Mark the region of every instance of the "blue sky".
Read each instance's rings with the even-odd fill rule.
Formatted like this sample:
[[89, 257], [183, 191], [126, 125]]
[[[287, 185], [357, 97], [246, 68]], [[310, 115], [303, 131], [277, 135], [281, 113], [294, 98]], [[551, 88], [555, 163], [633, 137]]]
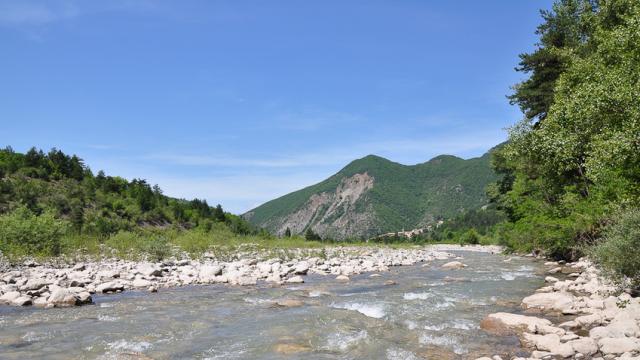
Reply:
[[540, 21], [538, 9], [550, 7], [551, 1], [373, 1], [212, 1], [162, 1], [0, 0], [0, 146], [10, 145], [19, 152], [34, 146], [46, 149], [54, 147], [80, 155], [94, 171], [104, 169], [108, 174], [141, 178], [160, 185], [168, 195], [187, 198], [200, 197], [238, 213], [286, 193], [323, 180], [354, 159], [373, 153], [406, 164], [421, 163], [443, 152], [467, 158], [477, 156], [506, 138], [505, 128], [521, 118], [518, 108], [509, 105], [505, 97], [522, 76], [514, 71], [519, 53], [531, 50], [536, 40], [534, 29]]

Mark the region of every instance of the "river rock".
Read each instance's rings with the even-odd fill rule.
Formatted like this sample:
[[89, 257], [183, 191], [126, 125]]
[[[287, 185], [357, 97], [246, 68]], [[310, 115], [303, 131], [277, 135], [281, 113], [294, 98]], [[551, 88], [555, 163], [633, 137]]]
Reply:
[[583, 337], [578, 339], [572, 340], [566, 343], [572, 346], [575, 352], [588, 356], [595, 354], [598, 350], [598, 346], [595, 340], [587, 337]]
[[522, 303], [524, 308], [527, 309], [554, 310], [564, 312], [569, 310], [572, 308], [574, 299], [572, 295], [568, 293], [555, 292], [553, 293], [537, 293], [523, 299]]
[[562, 270], [562, 268], [561, 267], [558, 267], [551, 269], [546, 272], [550, 274], [555, 274], [561, 272]]
[[229, 278], [229, 283], [233, 285], [238, 285], [243, 286], [256, 285], [257, 283], [257, 278], [252, 276], [238, 276], [240, 277]]
[[306, 352], [311, 350], [311, 347], [307, 345], [303, 344], [297, 344], [281, 343], [275, 345], [274, 350], [275, 352], [286, 355], [294, 354], [302, 352]]
[[571, 345], [566, 343], [561, 343], [559, 335], [554, 334], [538, 335], [534, 334], [524, 333], [522, 340], [525, 345], [536, 348], [538, 350], [547, 351], [559, 355], [563, 357], [570, 357], [574, 355], [575, 351]]
[[57, 307], [61, 307], [74, 306], [78, 301], [76, 295], [67, 289], [63, 288], [58, 288], [53, 290], [50, 296], [48, 297], [47, 302], [52, 305]]
[[443, 270], [444, 269], [447, 269], [452, 270], [461, 269], [467, 266], [461, 262], [457, 261], [452, 261], [442, 265]]
[[43, 287], [48, 285], [48, 282], [43, 279], [35, 278], [28, 280], [25, 285], [21, 286], [20, 290], [25, 291], [34, 290], [38, 290], [42, 288]]
[[306, 261], [301, 261], [297, 263], [294, 269], [294, 273], [300, 275], [306, 275], [309, 270], [310, 267], [308, 262]]
[[122, 291], [124, 290], [124, 286], [116, 282], [106, 282], [96, 286], [95, 291], [98, 293], [106, 293], [113, 292]]
[[305, 303], [300, 300], [294, 299], [283, 299], [276, 301], [276, 305], [283, 307], [299, 307], [305, 305], [303, 304]]
[[32, 304], [32, 300], [31, 297], [22, 295], [16, 298], [11, 301], [11, 304], [15, 306], [27, 306]]
[[495, 313], [487, 316], [481, 321], [480, 326], [482, 329], [490, 333], [501, 336], [529, 331], [527, 332], [536, 332], [538, 328], [548, 327], [552, 325], [551, 321], [535, 317], [508, 313]]
[[336, 278], [336, 280], [341, 281], [347, 282], [345, 281], [350, 281], [350, 278], [348, 276], [344, 275], [338, 275]]
[[7, 304], [9, 304], [13, 302], [13, 301], [21, 296], [21, 293], [17, 291], [10, 291], [0, 296], [0, 302]]
[[151, 281], [145, 279], [137, 278], [133, 280], [132, 285], [135, 288], [141, 288], [148, 287], [152, 284]]
[[157, 266], [153, 264], [144, 263], [146, 264], [141, 264], [137, 266], [136, 272], [143, 275], [143, 276], [152, 277], [158, 277], [162, 276], [162, 270]]
[[633, 338], [603, 338], [598, 340], [598, 345], [601, 352], [606, 355], [611, 354], [615, 355], [619, 355], [628, 352], [636, 352], [640, 351], [640, 340]]
[[596, 327], [591, 329], [589, 333], [590, 337], [596, 339], [609, 338], [635, 337], [640, 335], [640, 328], [637, 323], [634, 319], [616, 319], [606, 326], [602, 326]]
[[285, 281], [287, 283], [293, 284], [300, 283], [304, 283], [304, 281], [302, 277], [300, 276], [295, 276], [290, 278]]

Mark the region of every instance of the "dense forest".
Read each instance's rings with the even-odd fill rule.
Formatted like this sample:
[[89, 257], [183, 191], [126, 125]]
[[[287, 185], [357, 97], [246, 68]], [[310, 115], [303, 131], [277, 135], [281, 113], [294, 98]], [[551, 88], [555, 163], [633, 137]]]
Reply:
[[525, 118], [511, 128], [508, 142], [494, 153], [493, 165], [502, 178], [488, 190], [493, 203], [507, 216], [507, 220], [496, 227], [495, 234], [501, 242], [517, 250], [541, 250], [557, 258], [575, 258], [587, 253], [618, 276], [625, 275], [637, 279], [640, 271], [640, 212], [638, 208], [640, 197], [640, 3], [636, 0], [558, 0], [551, 10], [542, 12], [543, 22], [538, 28], [539, 41], [534, 51], [520, 56], [521, 61], [517, 69], [529, 77], [515, 86], [510, 101], [522, 108]]
[[101, 170], [95, 176], [77, 155], [68, 155], [57, 149], [52, 149], [47, 153], [34, 148], [23, 154], [14, 151], [9, 147], [0, 150], [0, 249], [6, 254], [34, 253], [46, 255], [54, 255], [60, 253], [64, 238], [75, 237], [82, 239], [96, 238], [106, 240], [126, 232], [143, 233], [157, 233], [163, 230], [178, 232], [196, 229], [207, 233], [214, 228], [227, 230], [231, 233], [245, 235], [258, 232], [255, 228], [239, 217], [223, 211], [220, 205], [212, 207], [205, 200], [195, 199], [189, 201], [165, 196], [157, 185], [152, 186], [142, 179], [127, 180], [123, 178], [108, 176]]

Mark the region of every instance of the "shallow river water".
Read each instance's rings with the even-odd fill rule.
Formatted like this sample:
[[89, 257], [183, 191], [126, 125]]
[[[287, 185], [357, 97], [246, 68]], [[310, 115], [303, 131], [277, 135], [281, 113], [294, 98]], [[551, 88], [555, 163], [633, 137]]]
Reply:
[[[388, 359], [464, 359], [493, 354], [513, 354], [519, 351], [517, 337], [492, 337], [479, 330], [480, 320], [489, 313], [500, 311], [519, 311], [520, 300], [542, 284], [539, 264], [520, 257], [506, 263], [503, 256], [457, 251], [469, 266], [462, 270], [441, 270], [440, 265], [447, 261], [435, 261], [425, 267], [421, 265], [397, 267], [379, 277], [363, 274], [352, 277], [350, 282], [340, 283], [331, 276], [312, 275], [305, 277], [306, 283], [294, 286], [270, 287], [266, 285], [251, 288], [217, 285], [162, 289], [156, 294], [136, 292], [94, 297], [95, 305], [72, 308], [48, 309], [0, 307], [0, 359], [28, 359], [43, 358], [66, 359], [122, 358], [131, 359]], [[299, 307], [276, 307], [271, 301], [297, 298], [305, 303]], [[387, 280], [394, 280], [397, 285], [384, 285]]]

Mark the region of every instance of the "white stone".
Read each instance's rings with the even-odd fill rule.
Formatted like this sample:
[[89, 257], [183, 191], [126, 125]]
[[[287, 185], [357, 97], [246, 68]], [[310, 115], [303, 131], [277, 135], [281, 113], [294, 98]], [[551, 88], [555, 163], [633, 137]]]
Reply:
[[449, 270], [461, 269], [468, 266], [458, 261], [452, 261], [442, 265], [443, 270], [444, 269], [451, 269]]

